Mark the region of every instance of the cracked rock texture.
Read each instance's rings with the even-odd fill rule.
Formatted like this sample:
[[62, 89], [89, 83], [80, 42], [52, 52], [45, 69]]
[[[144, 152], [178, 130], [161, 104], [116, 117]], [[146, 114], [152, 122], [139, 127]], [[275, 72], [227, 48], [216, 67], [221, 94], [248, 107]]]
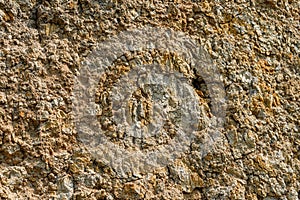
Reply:
[[[300, 0], [236, 0], [188, 1], [176, 0], [172, 1], [102, 0], [0, 0], [0, 195], [1, 199], [199, 199], [296, 200], [300, 198], [300, 24]], [[213, 149], [203, 157], [199, 155], [201, 137], [195, 139], [188, 151], [165, 167], [155, 168], [138, 176], [117, 177], [113, 169], [93, 157], [78, 140], [78, 134], [73, 122], [71, 93], [74, 85], [74, 80], [85, 59], [97, 44], [114, 35], [126, 30], [144, 26], [145, 25], [168, 28], [186, 33], [196, 40], [209, 54], [220, 72], [226, 93], [227, 110], [225, 124]], [[209, 100], [199, 81], [194, 87], [199, 97], [199, 104], [207, 109], [203, 112], [210, 116]], [[126, 146], [127, 141], [109, 131], [107, 137]], [[139, 52], [131, 59], [146, 59], [148, 52]], [[175, 55], [169, 55], [167, 59], [179, 66]], [[159, 142], [155, 141], [149, 145], [153, 149]], [[122, 61], [114, 65], [122, 65]]]

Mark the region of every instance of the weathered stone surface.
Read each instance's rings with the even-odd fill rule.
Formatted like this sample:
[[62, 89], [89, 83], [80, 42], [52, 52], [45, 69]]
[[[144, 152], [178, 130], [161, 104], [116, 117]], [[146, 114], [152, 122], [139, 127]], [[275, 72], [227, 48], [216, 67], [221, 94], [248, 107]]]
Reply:
[[[49, 1], [25, 0], [0, 0], [0, 199], [216, 199], [283, 199], [294, 200], [299, 199], [300, 183], [300, 129], [299, 125], [300, 113], [300, 20], [300, 4], [298, 0], [216, 1], [139, 1], [53, 0]], [[99, 90], [95, 98], [95, 102], [104, 103], [109, 96], [108, 88], [118, 76], [141, 64], [156, 62], [162, 65], [169, 65], [189, 79], [196, 79], [190, 85], [198, 96], [201, 118], [199, 124], [199, 133], [191, 144], [190, 149], [174, 162], [158, 169], [154, 168], [146, 172], [137, 173], [135, 165], [126, 178], [119, 178], [113, 169], [100, 160], [95, 159], [79, 141], [72, 111], [72, 91], [74, 87], [74, 77], [78, 76], [84, 60], [88, 57], [96, 45], [125, 30], [132, 29], [150, 24], [155, 27], [166, 27], [186, 33], [197, 41], [209, 54], [220, 72], [226, 94], [227, 107], [224, 128], [215, 132], [206, 132], [210, 125], [209, 120], [214, 117], [208, 92], [204, 82], [189, 68], [190, 64], [174, 53], [165, 54], [159, 51], [126, 52], [112, 64], [118, 71], [108, 71], [107, 76], [99, 81]], [[101, 121], [101, 116], [110, 114], [108, 103], [103, 111], [99, 112], [99, 121], [107, 131], [106, 137], [122, 147], [134, 150], [144, 150], [151, 151], [159, 146], [168, 144], [176, 134], [171, 124], [167, 128], [167, 133], [156, 138], [148, 138], [144, 141], [126, 137], [125, 133], [115, 132], [114, 126], [107, 121]], [[144, 98], [142, 102], [146, 107], [152, 104], [139, 92], [137, 98]], [[206, 143], [215, 140], [214, 147], [206, 150]], [[176, 101], [169, 101], [168, 106], [175, 105]]]

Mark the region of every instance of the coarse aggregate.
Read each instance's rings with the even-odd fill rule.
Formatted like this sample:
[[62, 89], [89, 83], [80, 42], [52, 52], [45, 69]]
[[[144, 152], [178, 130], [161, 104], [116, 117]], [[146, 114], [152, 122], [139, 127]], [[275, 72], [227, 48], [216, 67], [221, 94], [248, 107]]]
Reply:
[[[300, 198], [300, 9], [300, 1], [296, 0], [176, 0], [172, 1], [150, 0], [102, 0], [0, 0], [0, 195], [1, 199], [129, 199], [198, 199], [296, 200]], [[190, 151], [166, 166], [154, 169], [136, 178], [118, 178], [112, 169], [93, 157], [78, 140], [78, 134], [73, 122], [72, 105], [72, 90], [74, 86], [74, 79], [82, 67], [82, 63], [99, 43], [123, 31], [147, 26], [162, 27], [184, 32], [196, 40], [210, 55], [214, 64], [220, 72], [225, 89], [227, 106], [224, 126], [219, 139], [212, 150], [203, 157], [199, 156], [201, 145], [201, 137], [191, 145]], [[175, 65], [181, 65], [180, 59], [174, 55], [164, 55], [159, 52], [152, 52], [149, 59], [147, 52], [138, 52], [130, 55], [133, 59], [148, 60], [167, 57]], [[115, 142], [121, 145], [142, 148], [139, 144], [134, 144], [108, 132], [107, 137], [115, 138]], [[195, 87], [203, 106], [209, 107], [209, 103], [202, 90]], [[127, 59], [114, 64], [123, 67]], [[154, 148], [160, 141], [154, 141], [148, 148]], [[99, 86], [100, 93], [108, 88]], [[208, 108], [207, 114], [211, 115]]]

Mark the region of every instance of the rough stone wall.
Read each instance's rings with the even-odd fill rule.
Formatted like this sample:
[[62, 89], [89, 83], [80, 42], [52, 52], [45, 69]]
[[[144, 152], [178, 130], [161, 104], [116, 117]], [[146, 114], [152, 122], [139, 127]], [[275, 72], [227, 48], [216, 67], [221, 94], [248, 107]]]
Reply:
[[[224, 0], [206, 1], [141, 1], [129, 0], [125, 1], [67, 0], [0, 0], [0, 172], [0, 199], [247, 199], [251, 200], [260, 199], [270, 200], [280, 199], [297, 200], [300, 196], [300, 63], [300, 0], [244, 0], [228, 1]], [[145, 26], [146, 25], [169, 28], [184, 32], [196, 40], [209, 53], [220, 72], [226, 93], [227, 110], [225, 124], [221, 132], [221, 137], [210, 152], [202, 158], [198, 154], [199, 146], [196, 139], [190, 150], [167, 166], [151, 170], [137, 177], [120, 178], [115, 175], [114, 170], [93, 157], [78, 140], [78, 134], [73, 124], [71, 91], [74, 85], [74, 80], [84, 61], [97, 44], [123, 31]], [[143, 60], [145, 56], [143, 52], [132, 56]], [[167, 55], [169, 60], [178, 64], [174, 55]], [[165, 56], [158, 53], [154, 56]]]

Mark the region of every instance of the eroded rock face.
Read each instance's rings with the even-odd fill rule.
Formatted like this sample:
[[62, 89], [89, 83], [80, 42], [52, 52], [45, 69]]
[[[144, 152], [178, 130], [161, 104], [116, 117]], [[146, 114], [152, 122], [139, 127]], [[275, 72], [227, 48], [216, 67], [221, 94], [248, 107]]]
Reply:
[[200, 188], [204, 186], [204, 181], [199, 177], [198, 173], [194, 172], [193, 172], [183, 163], [177, 160], [178, 161], [176, 161], [170, 165], [170, 175], [172, 178], [173, 179], [182, 186], [182, 191], [186, 192], [187, 193], [191, 193], [196, 188]]
[[[300, 47], [299, 22], [300, 5], [298, 1], [240, 1], [236, 2], [214, 1], [177, 1], [173, 2], [149, 1], [96, 1], [92, 0], [68, 1], [63, 0], [43, 1], [0, 0], [0, 185], [0, 197], [4, 199], [190, 199], [281, 199], [295, 200], [299, 198], [300, 185], [299, 136]], [[102, 119], [110, 119], [110, 94], [120, 92], [114, 82], [123, 75], [129, 73], [136, 65], [156, 63], [163, 67], [170, 66], [189, 80], [189, 87], [193, 88], [199, 102], [199, 127], [187, 150], [170, 162], [161, 167], [140, 171], [131, 166], [131, 172], [120, 178], [117, 171], [103, 160], [96, 158], [82, 143], [74, 122], [75, 117], [72, 111], [72, 93], [76, 78], [83, 66], [82, 61], [85, 61], [98, 44], [124, 31], [139, 28], [148, 25], [170, 29], [185, 33], [196, 41], [210, 56], [213, 63], [218, 69], [225, 89], [227, 107], [224, 126], [218, 130], [210, 129], [210, 119], [214, 118], [211, 102], [211, 94], [203, 77], [190, 69], [192, 65], [174, 52], [165, 53], [157, 50], [128, 52], [116, 59], [107, 72], [99, 81], [98, 90], [95, 94], [95, 102], [104, 107], [97, 119], [105, 131], [105, 137], [115, 144], [133, 151], [152, 151], [163, 145], [168, 145], [176, 135], [176, 115], [170, 116], [173, 121], [165, 126], [164, 134], [142, 141], [121, 132], [114, 131], [114, 126]], [[171, 92], [145, 85], [142, 89], [134, 91], [129, 101], [131, 108], [130, 118], [134, 123], [139, 122], [146, 127], [153, 122], [151, 110], [154, 101], [164, 98], [160, 105], [166, 105], [170, 111], [178, 111], [179, 102]]]

